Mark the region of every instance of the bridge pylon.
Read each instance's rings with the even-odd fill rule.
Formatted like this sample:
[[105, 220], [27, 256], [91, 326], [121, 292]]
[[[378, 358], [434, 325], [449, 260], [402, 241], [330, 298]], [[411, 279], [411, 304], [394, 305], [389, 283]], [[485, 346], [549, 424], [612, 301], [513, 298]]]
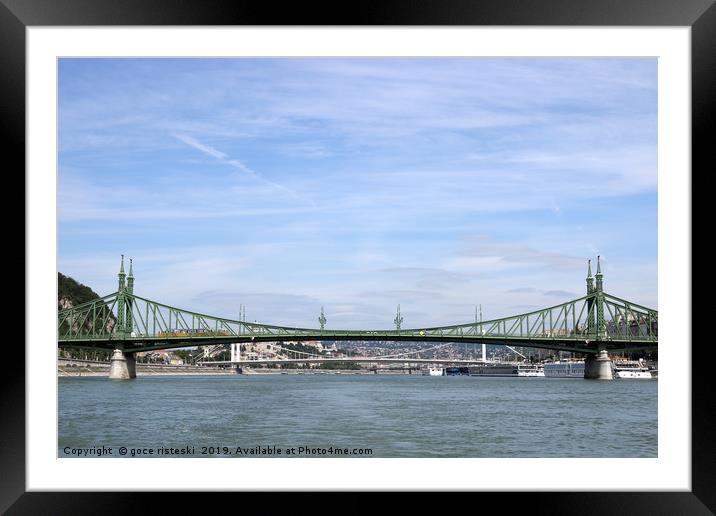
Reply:
[[230, 348], [231, 352], [231, 362], [233, 363], [240, 362], [241, 360], [241, 344], [239, 343], [232, 343]]
[[[114, 338], [118, 340], [123, 340], [133, 335], [133, 294], [134, 280], [132, 259], [130, 259], [129, 277], [126, 276], [124, 268], [124, 257], [122, 253], [118, 278], [118, 288], [116, 300], [117, 306], [117, 317]], [[115, 346], [111, 357], [109, 379], [129, 379], [136, 378], [136, 360], [135, 353], [125, 351], [123, 344], [119, 343]]]
[[613, 380], [613, 365], [606, 349], [606, 325], [604, 314], [605, 295], [603, 288], [603, 275], [601, 270], [600, 255], [597, 255], [597, 268], [595, 276], [596, 285], [592, 286], [591, 269], [591, 260], [589, 264], [587, 282], [587, 292], [590, 297], [588, 301], [588, 334], [595, 340], [598, 351], [596, 354], [589, 354], [585, 359], [585, 366], [584, 379]]
[[129, 273], [127, 279], [127, 285], [126, 290], [128, 295], [125, 301], [126, 312], [125, 325], [126, 323], [125, 331], [125, 335], [131, 335], [133, 330], [133, 290], [134, 284], [133, 265], [131, 257], [130, 262]]
[[125, 332], [125, 317], [126, 313], [125, 304], [125, 290], [126, 286], [125, 281], [126, 275], [124, 269], [124, 256], [122, 253], [120, 268], [118, 275], [117, 309], [117, 320], [115, 332], [117, 338], [121, 339], [124, 338]]
[[590, 354], [585, 358], [584, 379], [609, 380], [613, 380], [613, 365], [610, 357], [605, 349], [601, 349], [597, 354]]
[[600, 339], [605, 336], [604, 302], [603, 277], [601, 270], [600, 257], [598, 254], [597, 259], [597, 271], [595, 276], [596, 282], [596, 287], [595, 291], [596, 299], [596, 325], [597, 339]]
[[119, 380], [136, 378], [136, 359], [134, 353], [126, 352], [126, 354], [120, 346], [114, 349], [113, 354], [110, 360], [110, 367], [109, 378]]

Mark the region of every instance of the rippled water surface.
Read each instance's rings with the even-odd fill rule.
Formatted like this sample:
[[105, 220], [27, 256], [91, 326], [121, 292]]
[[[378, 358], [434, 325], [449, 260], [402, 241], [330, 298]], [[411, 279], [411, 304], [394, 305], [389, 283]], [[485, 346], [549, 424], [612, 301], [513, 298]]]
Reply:
[[273, 375], [139, 377], [130, 381], [113, 381], [100, 377], [59, 378], [59, 456], [68, 456], [67, 448], [111, 447], [114, 456], [119, 448], [193, 447], [197, 457], [205, 446], [249, 449], [255, 447], [371, 448], [373, 457], [657, 457], [657, 380], [594, 381], [575, 379], [443, 377], [408, 375]]

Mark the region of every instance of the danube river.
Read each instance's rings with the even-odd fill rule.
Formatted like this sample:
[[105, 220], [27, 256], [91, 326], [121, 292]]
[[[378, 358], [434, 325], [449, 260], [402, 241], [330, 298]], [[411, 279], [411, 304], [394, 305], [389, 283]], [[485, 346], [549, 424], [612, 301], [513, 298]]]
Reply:
[[657, 457], [657, 380], [625, 380], [603, 381], [575, 379], [528, 378], [434, 377], [411, 375], [294, 375], [263, 375], [139, 377], [128, 381], [113, 381], [100, 377], [59, 378], [58, 456], [63, 457], [111, 449], [110, 456], [119, 456], [121, 446], [128, 456], [134, 450], [155, 454], [171, 449], [170, 456], [257, 456], [286, 456], [293, 448], [295, 456], [333, 456], [337, 453], [377, 457], [626, 457]]

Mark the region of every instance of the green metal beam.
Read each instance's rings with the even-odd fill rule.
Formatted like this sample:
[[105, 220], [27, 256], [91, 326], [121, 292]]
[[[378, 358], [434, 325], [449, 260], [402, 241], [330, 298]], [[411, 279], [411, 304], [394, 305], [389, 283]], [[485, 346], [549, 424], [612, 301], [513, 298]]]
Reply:
[[[58, 344], [104, 347], [121, 342], [129, 346], [140, 345], [142, 349], [172, 347], [178, 342], [183, 346], [214, 342], [237, 342], [281, 340], [388, 340], [484, 342], [561, 349], [584, 350], [584, 346], [597, 348], [597, 343], [607, 349], [621, 349], [627, 346], [643, 346], [656, 347], [658, 343], [658, 312], [607, 294], [596, 289], [589, 295], [551, 307], [503, 318], [445, 326], [404, 329], [396, 322], [396, 329], [368, 330], [327, 330], [322, 323], [320, 329], [260, 324], [218, 317], [178, 308], [135, 295], [126, 289], [58, 313]], [[402, 319], [398, 311], [395, 320]]]

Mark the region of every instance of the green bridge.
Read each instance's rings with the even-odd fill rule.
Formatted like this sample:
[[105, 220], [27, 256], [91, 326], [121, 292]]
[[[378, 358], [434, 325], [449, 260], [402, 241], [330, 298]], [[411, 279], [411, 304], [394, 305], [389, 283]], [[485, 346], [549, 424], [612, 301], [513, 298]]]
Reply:
[[182, 309], [140, 297], [134, 293], [134, 277], [130, 260], [129, 276], [125, 274], [122, 257], [117, 291], [101, 298], [58, 312], [58, 346], [66, 347], [115, 350], [113, 361], [129, 359], [133, 365], [135, 352], [207, 345], [270, 341], [387, 341], [442, 342], [497, 344], [586, 353], [588, 365], [595, 360], [606, 363], [608, 352], [656, 349], [658, 342], [658, 311], [631, 302], [606, 293], [603, 288], [603, 276], [599, 259], [594, 277], [589, 263], [585, 296], [553, 306], [530, 312], [497, 319], [438, 327], [401, 328], [402, 318], [399, 311], [395, 319], [395, 329], [358, 330], [325, 328], [326, 319], [322, 312], [319, 320], [320, 328], [303, 328], [255, 323], [213, 316]]

